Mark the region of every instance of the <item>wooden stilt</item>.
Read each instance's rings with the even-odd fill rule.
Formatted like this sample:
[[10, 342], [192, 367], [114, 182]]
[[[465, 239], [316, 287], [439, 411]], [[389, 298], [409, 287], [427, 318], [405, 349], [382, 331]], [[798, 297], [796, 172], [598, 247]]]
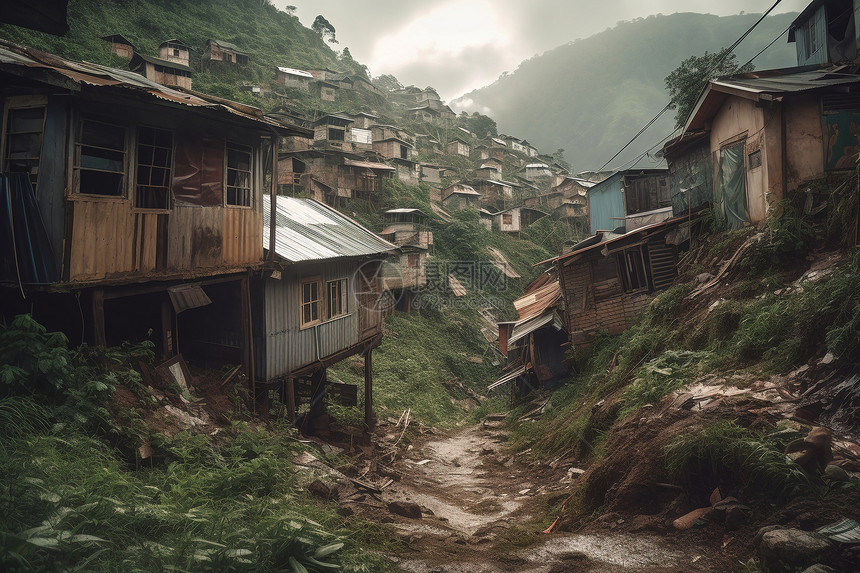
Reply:
[[365, 422], [368, 428], [372, 427], [374, 419], [372, 404], [372, 349], [369, 349], [365, 355], [364, 369], [365, 383]]
[[295, 395], [294, 380], [292, 376], [289, 376], [286, 381], [286, 402], [289, 420], [294, 425], [296, 421], [296, 406]]
[[102, 348], [106, 348], [106, 329], [105, 324], [104, 301], [104, 289], [98, 288], [92, 291], [93, 332], [95, 345]]

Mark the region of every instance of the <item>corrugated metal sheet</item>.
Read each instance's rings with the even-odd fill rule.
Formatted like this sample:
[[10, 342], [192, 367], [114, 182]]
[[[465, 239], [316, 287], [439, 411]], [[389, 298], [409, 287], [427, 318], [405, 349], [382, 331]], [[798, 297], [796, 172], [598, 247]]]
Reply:
[[[371, 255], [379, 255], [397, 250], [396, 246], [384, 240], [341, 213], [315, 200], [289, 197], [278, 197], [277, 202], [275, 250], [278, 256], [289, 262], [308, 261]], [[269, 237], [270, 207], [270, 198], [267, 194], [264, 198], [264, 215], [263, 244], [268, 245]]]
[[185, 310], [201, 307], [211, 304], [212, 302], [199, 283], [188, 283], [171, 287], [167, 289], [170, 300], [177, 314]]
[[357, 161], [346, 159], [344, 161], [344, 165], [364, 168], [386, 170], [394, 171], [395, 168], [386, 164], [373, 162]]
[[283, 73], [296, 76], [310, 78], [315, 77], [310, 73], [306, 71], [285, 67], [278, 66], [278, 70]]
[[621, 188], [622, 173], [615, 174], [588, 190], [588, 198], [590, 217], [590, 225], [591, 233], [595, 234], [598, 230], [609, 231], [624, 225], [625, 208], [624, 203], [624, 198]]
[[558, 304], [561, 299], [561, 290], [559, 281], [556, 279], [515, 300], [513, 304], [518, 313], [518, 323], [541, 315]]
[[86, 62], [78, 62], [6, 41], [0, 39], [0, 69], [19, 75], [32, 76], [39, 81], [46, 83], [57, 83], [42, 72], [46, 70], [79, 84], [85, 84], [93, 86], [117, 87], [145, 92], [158, 99], [188, 106], [206, 108], [225, 112], [262, 124], [275, 128], [287, 128], [294, 133], [309, 137], [313, 133], [303, 128], [287, 125], [265, 117], [259, 108], [201, 93], [170, 88], [157, 83], [129, 70], [123, 70]]

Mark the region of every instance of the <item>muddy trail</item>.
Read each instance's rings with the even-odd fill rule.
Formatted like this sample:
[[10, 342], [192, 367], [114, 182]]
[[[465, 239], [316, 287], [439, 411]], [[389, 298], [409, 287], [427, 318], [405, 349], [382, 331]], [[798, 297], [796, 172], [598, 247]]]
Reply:
[[706, 549], [648, 532], [541, 533], [555, 518], [553, 511], [568, 495], [581, 470], [566, 464], [551, 468], [545, 465], [530, 466], [523, 456], [511, 455], [504, 448], [506, 437], [499, 421], [490, 419], [481, 425], [420, 438], [387, 465], [384, 455], [378, 468], [389, 477], [379, 491], [362, 493], [345, 502], [357, 513], [385, 524], [393, 537], [402, 541], [407, 550], [390, 556], [398, 570], [416, 573], [488, 573], [517, 571], [539, 573], [571, 571], [616, 572], [621, 571], [724, 571], [726, 563], [711, 560]]

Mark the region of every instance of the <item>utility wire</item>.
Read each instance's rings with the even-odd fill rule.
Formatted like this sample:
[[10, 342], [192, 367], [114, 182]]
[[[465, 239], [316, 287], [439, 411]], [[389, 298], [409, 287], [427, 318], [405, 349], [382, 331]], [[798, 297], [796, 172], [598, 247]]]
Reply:
[[[776, 0], [776, 2], [743, 34], [728, 48], [723, 50], [723, 54], [719, 61], [715, 63], [706, 75], [710, 75], [737, 47], [781, 2], [783, 0]], [[606, 162], [601, 167], [598, 171], [601, 171], [623, 152], [623, 151], [633, 143], [654, 123], [667, 111], [672, 108], [674, 102], [670, 101], [664, 108], [639, 130], [640, 131]], [[782, 34], [767, 46], [770, 47]], [[637, 162], [642, 158], [638, 157]]]

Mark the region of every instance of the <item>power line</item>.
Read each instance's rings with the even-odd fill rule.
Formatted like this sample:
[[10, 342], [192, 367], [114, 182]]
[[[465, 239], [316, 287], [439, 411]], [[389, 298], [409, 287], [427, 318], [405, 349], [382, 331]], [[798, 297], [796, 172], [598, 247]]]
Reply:
[[[776, 0], [774, 4], [743, 34], [728, 48], [722, 50], [723, 54], [721, 58], [717, 61], [707, 73], [709, 75], [720, 66], [723, 62], [752, 31], [780, 4], [782, 0]], [[628, 142], [606, 162], [601, 167], [598, 171], [601, 171], [623, 152], [623, 151], [633, 143], [654, 123], [667, 111], [673, 107], [673, 101], [670, 101], [665, 107], [634, 135], [632, 139]], [[782, 34], [767, 46], [770, 47]], [[642, 158], [640, 156], [637, 161]]]

